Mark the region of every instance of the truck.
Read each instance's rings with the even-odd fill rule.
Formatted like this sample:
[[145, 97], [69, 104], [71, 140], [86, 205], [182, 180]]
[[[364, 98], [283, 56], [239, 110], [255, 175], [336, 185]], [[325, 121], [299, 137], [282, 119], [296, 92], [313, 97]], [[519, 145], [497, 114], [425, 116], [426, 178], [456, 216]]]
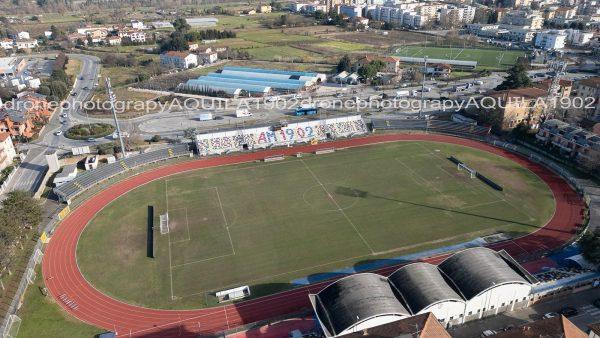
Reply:
[[213, 116], [212, 113], [202, 113], [197, 116], [197, 117], [199, 121], [208, 121], [213, 120]]
[[301, 105], [295, 109], [295, 116], [315, 115], [318, 113], [318, 108], [314, 105]]
[[399, 90], [401, 91], [396, 91], [396, 98], [406, 97], [410, 96], [410, 92], [407, 90]]
[[254, 115], [247, 109], [236, 109], [235, 113], [237, 118], [246, 117], [250, 117]]

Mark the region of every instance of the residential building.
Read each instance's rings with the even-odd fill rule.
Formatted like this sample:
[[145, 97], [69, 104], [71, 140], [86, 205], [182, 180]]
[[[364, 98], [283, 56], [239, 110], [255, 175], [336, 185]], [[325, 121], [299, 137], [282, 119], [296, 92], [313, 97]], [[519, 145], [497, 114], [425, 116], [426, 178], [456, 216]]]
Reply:
[[138, 30], [142, 30], [147, 29], [147, 28], [143, 22], [138, 20], [131, 20], [131, 27], [134, 29]]
[[531, 0], [511, 0], [510, 2], [512, 6], [514, 9], [525, 8], [529, 8], [529, 7], [531, 4]]
[[547, 147], [556, 149], [564, 156], [577, 161], [585, 162], [593, 158], [593, 155], [600, 153], [600, 136], [578, 127], [559, 120], [552, 119], [544, 122], [540, 127], [536, 137], [537, 142]]
[[32, 49], [38, 47], [38, 41], [34, 39], [31, 39], [27, 40], [16, 40], [15, 44], [17, 49], [17, 50], [28, 49]]
[[122, 42], [122, 38], [118, 36], [111, 36], [107, 38], [107, 43], [112, 46], [116, 46], [121, 45]]
[[129, 39], [131, 42], [136, 43], [145, 43], [146, 41], [146, 33], [142, 31], [135, 29], [122, 29], [124, 30], [119, 30], [118, 35], [120, 37]]
[[[496, 100], [496, 108], [492, 109], [499, 111], [502, 116], [502, 129], [509, 130], [521, 123], [525, 123], [533, 127], [538, 126], [544, 112], [545, 104], [545, 100], [547, 96], [547, 91], [533, 87], [527, 88], [523, 88], [490, 92], [487, 96]], [[482, 102], [483, 106], [489, 105], [489, 102]]]
[[517, 42], [523, 42], [528, 43], [532, 42], [535, 36], [536, 32], [528, 28], [512, 27], [507, 27], [503, 26], [502, 28], [507, 31], [503, 37], [504, 39]]
[[23, 58], [9, 57], [0, 58], [0, 78], [5, 78], [14, 76], [21, 72], [25, 66], [26, 62]]
[[386, 65], [382, 71], [382, 72], [387, 73], [398, 73], [401, 71], [400, 64], [400, 59], [393, 57], [384, 57], [373, 55], [365, 55], [358, 60], [355, 65], [355, 68], [358, 69], [369, 63], [373, 61], [381, 61]]
[[381, 6], [377, 6], [374, 8], [369, 10], [368, 12], [374, 20], [388, 22], [398, 27], [405, 26], [403, 27], [417, 28], [421, 27], [427, 23], [426, 17], [420, 15], [416, 12], [408, 9], [403, 9], [395, 7]]
[[150, 23], [150, 26], [154, 28], [155, 29], [162, 29], [173, 28], [173, 26], [171, 22], [167, 21], [155, 21]]
[[218, 61], [218, 54], [219, 53], [210, 51], [211, 52], [202, 53], [198, 53], [198, 60], [203, 64], [211, 64], [217, 61]]
[[440, 16], [439, 20], [441, 25], [445, 27], [457, 27], [465, 25], [473, 22], [475, 15], [475, 8], [470, 6], [458, 7], [452, 6], [440, 9]]
[[537, 32], [534, 42], [534, 45], [539, 48], [546, 50], [556, 50], [564, 48], [566, 44], [567, 35], [564, 31], [556, 30], [551, 30], [549, 31]]
[[17, 39], [26, 40], [32, 39], [31, 38], [29, 33], [25, 31], [22, 31], [17, 33]]
[[11, 39], [6, 38], [4, 39], [0, 39], [0, 48], [7, 50], [12, 49], [14, 45], [14, 41]]
[[362, 17], [362, 7], [358, 6], [350, 5], [341, 5], [339, 8], [340, 15], [342, 15], [345, 17], [351, 18], [358, 17]]
[[600, 116], [600, 77], [592, 77], [587, 79], [583, 79], [576, 82], [574, 86], [574, 91], [576, 96], [584, 98], [584, 102], [587, 104], [589, 103], [592, 108], [590, 113], [596, 116], [596, 117]]
[[524, 11], [510, 11], [505, 13], [499, 21], [504, 24], [516, 26], [526, 26], [531, 29], [538, 30], [542, 28], [544, 20], [545, 19], [536, 13], [531, 13]]
[[565, 31], [567, 35], [567, 41], [570, 45], [577, 46], [581, 46], [588, 45], [594, 36], [594, 32], [583, 32], [579, 30], [575, 29], [568, 29]]
[[17, 111], [7, 108], [3, 108], [5, 109], [0, 110], [0, 132], [5, 132], [9, 133], [13, 137], [24, 137], [31, 138], [34, 134], [34, 125], [32, 121], [28, 118], [24, 116]]
[[13, 164], [13, 161], [16, 156], [16, 152], [12, 141], [10, 133], [6, 132], [0, 132], [0, 170], [4, 170], [7, 167]]
[[271, 13], [272, 11], [272, 9], [270, 5], [262, 5], [262, 4], [258, 6], [257, 7], [256, 11], [259, 13]]
[[198, 55], [187, 52], [169, 51], [164, 53], [160, 55], [161, 64], [168, 66], [172, 66], [177, 68], [186, 69], [191, 67], [195, 67], [199, 64], [198, 61]]
[[188, 42], [188, 50], [190, 51], [194, 51], [198, 50], [199, 46], [199, 44], [195, 42]]
[[444, 327], [438, 320], [432, 312], [426, 313], [374, 327], [365, 329], [339, 336], [345, 338], [359, 338], [366, 337], [389, 338], [399, 337], [414, 338], [450, 338], [451, 336]]
[[[569, 80], [560, 79], [559, 82], [559, 88], [557, 94], [559, 98], [568, 98], [571, 94], [573, 86], [573, 82]], [[548, 92], [553, 81], [553, 79], [545, 79], [545, 80], [538, 82], [533, 83], [534, 87], [539, 88]]]
[[572, 7], [559, 7], [553, 12], [555, 12], [554, 19], [559, 18], [565, 20], [573, 19], [575, 17], [576, 13], [576, 8]]

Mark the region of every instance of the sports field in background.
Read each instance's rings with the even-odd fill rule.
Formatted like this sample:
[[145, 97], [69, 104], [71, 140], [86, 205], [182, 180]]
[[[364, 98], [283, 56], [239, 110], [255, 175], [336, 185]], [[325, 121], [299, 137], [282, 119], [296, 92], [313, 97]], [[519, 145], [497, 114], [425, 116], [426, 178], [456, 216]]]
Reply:
[[[124, 195], [103, 209], [87, 227], [80, 239], [77, 252], [78, 264], [84, 275], [96, 288], [121, 300], [150, 307], [165, 308], [189, 308], [215, 305], [214, 291], [250, 284], [254, 297], [290, 288], [293, 279], [377, 260], [462, 242], [496, 232], [507, 232], [518, 235], [534, 231], [550, 219], [554, 211], [554, 203], [550, 189], [533, 173], [509, 160], [486, 152], [460, 146], [427, 142], [396, 142], [341, 150], [331, 154], [311, 155], [271, 163], [257, 162], [198, 170], [151, 182]], [[452, 155], [505, 187], [503, 192], [496, 191], [456, 167], [447, 157]], [[153, 206], [155, 211], [155, 259], [146, 258], [147, 222], [147, 206]], [[159, 215], [168, 212], [170, 233], [162, 236], [158, 231]]]
[[520, 51], [497, 49], [489, 49], [455, 48], [449, 47], [431, 47], [409, 46], [405, 46], [398, 49], [396, 55], [406, 57], [419, 57], [428, 56], [429, 58], [444, 59], [467, 61], [477, 61], [477, 68], [507, 68], [515, 64], [518, 57], [526, 56], [524, 52]]

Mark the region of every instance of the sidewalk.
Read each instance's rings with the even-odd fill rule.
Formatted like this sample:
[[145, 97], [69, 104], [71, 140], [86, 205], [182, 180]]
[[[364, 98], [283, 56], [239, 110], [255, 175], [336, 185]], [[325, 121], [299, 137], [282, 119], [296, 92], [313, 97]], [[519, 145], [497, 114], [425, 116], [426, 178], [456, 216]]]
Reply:
[[477, 321], [471, 322], [466, 324], [449, 330], [452, 336], [462, 338], [479, 337], [483, 331], [489, 329], [498, 331], [510, 324], [516, 326], [541, 319], [544, 314], [550, 312], [557, 312], [564, 306], [571, 306], [576, 308], [580, 312], [576, 315], [568, 318], [584, 332], [588, 332], [587, 324], [600, 322], [600, 309], [595, 307], [590, 303], [595, 299], [600, 298], [600, 287], [582, 292], [567, 295], [526, 308], [516, 311], [503, 313], [496, 316]]

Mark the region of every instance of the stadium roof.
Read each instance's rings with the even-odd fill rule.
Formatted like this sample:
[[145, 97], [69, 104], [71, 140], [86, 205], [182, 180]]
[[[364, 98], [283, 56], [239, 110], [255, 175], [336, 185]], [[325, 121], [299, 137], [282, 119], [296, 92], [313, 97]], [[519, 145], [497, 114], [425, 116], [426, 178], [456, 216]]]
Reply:
[[271, 88], [267, 86], [259, 84], [224, 81], [220, 79], [216, 79], [210, 78], [204, 76], [197, 79], [188, 80], [185, 85], [191, 88], [203, 88], [201, 87], [217, 90], [222, 90], [228, 93], [232, 94], [239, 93], [239, 91], [244, 90], [248, 92], [257, 93], [265, 93], [269, 92]]
[[438, 268], [437, 266], [427, 263], [420, 262], [407, 265], [399, 269], [389, 276], [389, 281], [399, 292], [412, 313], [417, 313], [430, 306], [443, 301], [453, 301], [464, 302], [461, 296], [450, 286], [452, 282], [448, 280]]
[[449, 277], [467, 300], [472, 298], [493, 287], [509, 283], [530, 284], [536, 280], [530, 280], [530, 276], [521, 274], [521, 271], [517, 272], [513, 266], [513, 262], [508, 262], [504, 256], [491, 249], [479, 247], [464, 250], [453, 255], [446, 259], [437, 267]]
[[386, 315], [400, 317], [406, 317], [411, 316], [410, 312], [399, 302], [389, 285], [386, 278], [380, 275], [369, 273], [362, 273], [349, 276], [336, 281], [315, 295], [312, 300], [319, 318], [325, 329], [332, 335], [337, 335], [371, 318]]
[[441, 323], [438, 320], [432, 312], [422, 314], [389, 323], [355, 332], [350, 333], [340, 336], [344, 338], [362, 338], [366, 336], [384, 338], [394, 338], [398, 337], [413, 338], [451, 338], [451, 336]]
[[307, 81], [292, 80], [284, 79], [272, 79], [260, 77], [250, 77], [242, 75], [231, 74], [215, 73], [211, 73], [204, 76], [207, 77], [217, 79], [217, 81], [227, 82], [232, 83], [242, 83], [255, 84], [262, 85], [277, 89], [297, 90], [305, 86]]
[[[461, 60], [443, 59], [438, 59], [428, 58], [427, 61], [428, 63], [433, 64], [439, 63], [440, 64], [446, 64], [450, 65], [467, 67], [471, 67], [475, 68], [477, 65], [477, 61], [465, 61]], [[412, 63], [424, 63], [425, 58], [417, 57], [399, 57], [401, 62]]]

